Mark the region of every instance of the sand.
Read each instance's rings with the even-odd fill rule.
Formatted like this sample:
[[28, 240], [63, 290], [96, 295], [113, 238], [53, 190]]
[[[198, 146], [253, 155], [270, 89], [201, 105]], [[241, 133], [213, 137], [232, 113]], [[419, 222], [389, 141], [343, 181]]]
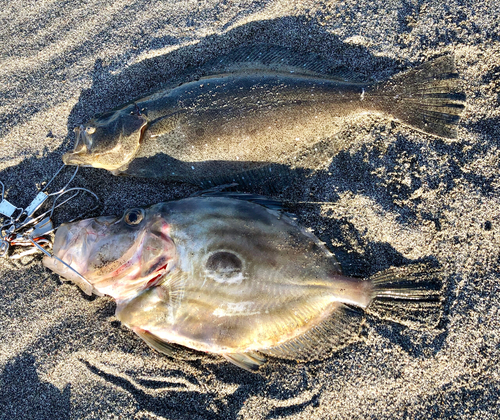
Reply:
[[[353, 146], [339, 152], [326, 140], [318, 153], [318, 174], [290, 187], [289, 193], [327, 204], [297, 207], [299, 222], [312, 229], [338, 255], [347, 275], [368, 276], [388, 267], [429, 258], [440, 263], [447, 282], [442, 322], [432, 331], [416, 331], [367, 316], [362, 341], [316, 362], [298, 363], [274, 359], [255, 375], [239, 369], [216, 356], [195, 354], [185, 360], [173, 360], [155, 353], [115, 319], [112, 299], [87, 297], [75, 286], [62, 280], [42, 267], [40, 257], [23, 259], [19, 264], [0, 259], [0, 419], [92, 419], [115, 418], [148, 419], [298, 419], [497, 418], [500, 407], [500, 296], [499, 292], [500, 198], [499, 190], [500, 130], [499, 90], [500, 70], [499, 6], [497, 1], [466, 2], [454, 1], [249, 1], [32, 1], [0, 2], [0, 180], [5, 183], [9, 201], [25, 207], [36, 194], [36, 184], [48, 179], [61, 164], [61, 157], [74, 143], [73, 127], [99, 113], [148, 93], [189, 66], [196, 66], [237, 46], [266, 42], [320, 54], [377, 81], [445, 53], [454, 54], [467, 101], [457, 140], [444, 140], [423, 134], [381, 116], [363, 115], [346, 121], [337, 136]], [[74, 184], [90, 188], [102, 198], [102, 214], [120, 213], [126, 208], [187, 196], [198, 189], [193, 186], [114, 177], [100, 170], [81, 169]]]

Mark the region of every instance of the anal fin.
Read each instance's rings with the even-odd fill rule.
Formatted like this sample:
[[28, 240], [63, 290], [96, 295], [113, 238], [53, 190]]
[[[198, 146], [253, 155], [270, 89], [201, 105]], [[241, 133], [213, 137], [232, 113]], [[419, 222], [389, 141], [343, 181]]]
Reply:
[[301, 335], [272, 348], [260, 350], [265, 354], [275, 357], [296, 360], [314, 360], [321, 359], [326, 352], [337, 351], [351, 343], [359, 340], [363, 312], [345, 305], [339, 304], [331, 315], [327, 318]]
[[[216, 185], [237, 183], [241, 187], [247, 190], [267, 195], [273, 195], [280, 194], [296, 181], [300, 181], [312, 173], [309, 169], [297, 168], [293, 168], [289, 165], [285, 164], [266, 162], [253, 162], [208, 161], [200, 163], [194, 163], [195, 167], [199, 168], [199, 173], [204, 175], [201, 177], [190, 181], [204, 188], [209, 188]], [[188, 162], [185, 165], [190, 169], [193, 164]]]
[[266, 358], [254, 352], [248, 352], [246, 353], [227, 353], [222, 355], [225, 359], [239, 367], [251, 372], [254, 372], [258, 370], [260, 366], [264, 364], [267, 360]]

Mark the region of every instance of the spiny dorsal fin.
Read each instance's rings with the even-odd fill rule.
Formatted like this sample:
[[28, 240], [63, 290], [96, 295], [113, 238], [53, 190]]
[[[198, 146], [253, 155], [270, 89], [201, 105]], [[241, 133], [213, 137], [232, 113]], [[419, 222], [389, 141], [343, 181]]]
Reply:
[[[251, 202], [262, 206], [266, 208], [278, 218], [278, 219], [285, 215], [291, 220], [296, 221], [296, 216], [285, 208], [285, 204], [278, 200], [257, 194], [243, 193], [236, 192], [207, 190], [206, 192], [201, 192], [198, 196], [205, 197], [217, 197], [241, 200]], [[232, 186], [235, 184], [228, 184]]]
[[258, 204], [271, 210], [281, 211], [283, 210], [283, 206], [281, 202], [277, 200], [256, 194], [244, 193], [225, 191], [209, 191], [205, 192], [201, 192], [200, 196], [205, 197], [218, 197], [246, 201]]

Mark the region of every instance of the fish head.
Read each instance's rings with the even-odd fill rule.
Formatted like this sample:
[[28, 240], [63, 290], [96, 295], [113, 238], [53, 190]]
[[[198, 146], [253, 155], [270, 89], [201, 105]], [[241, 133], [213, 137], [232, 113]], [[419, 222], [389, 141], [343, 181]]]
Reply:
[[175, 246], [169, 234], [169, 225], [153, 207], [148, 209], [135, 208], [126, 211], [122, 217], [98, 217], [61, 225], [56, 231], [53, 248], [53, 254], [69, 266], [63, 264], [55, 258], [46, 256], [43, 261], [44, 265], [66, 279], [71, 280], [85, 291], [91, 285], [90, 291], [100, 295], [107, 294], [120, 301], [134, 296], [140, 291], [158, 284], [164, 276], [175, 267], [177, 260]]
[[147, 118], [141, 112], [136, 104], [131, 104], [123, 108], [103, 114], [92, 119], [87, 123], [75, 128], [77, 140], [74, 150], [63, 155], [63, 162], [68, 165], [90, 166], [113, 171], [129, 163], [136, 153], [139, 147], [143, 131], [147, 123]]

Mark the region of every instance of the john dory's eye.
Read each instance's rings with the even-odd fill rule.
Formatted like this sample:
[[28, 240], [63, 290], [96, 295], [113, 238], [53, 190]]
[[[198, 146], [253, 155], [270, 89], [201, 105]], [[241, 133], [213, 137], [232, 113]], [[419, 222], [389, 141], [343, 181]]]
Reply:
[[144, 210], [140, 209], [132, 209], [128, 211], [127, 211], [124, 216], [124, 220], [127, 224], [132, 225], [136, 225], [140, 223], [143, 219], [144, 217]]

